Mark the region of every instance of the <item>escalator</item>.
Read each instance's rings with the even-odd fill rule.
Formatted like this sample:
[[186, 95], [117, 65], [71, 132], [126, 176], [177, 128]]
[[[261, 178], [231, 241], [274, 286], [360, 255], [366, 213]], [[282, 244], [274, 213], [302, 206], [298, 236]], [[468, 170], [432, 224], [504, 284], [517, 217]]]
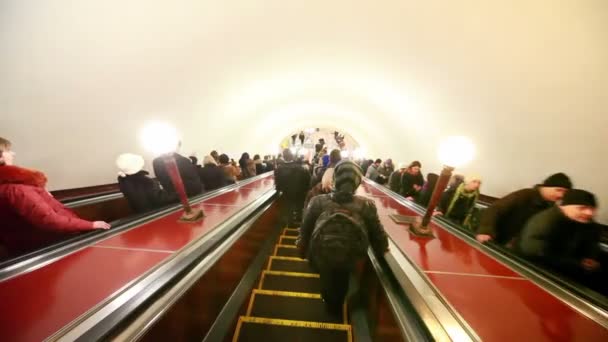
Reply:
[[293, 341], [316, 341], [320, 342], [331, 341], [352, 341], [352, 327], [348, 322], [347, 308], [345, 303], [341, 318], [328, 314], [320, 294], [320, 276], [310, 268], [307, 261], [298, 257], [295, 242], [298, 233], [297, 229], [285, 228], [275, 246], [273, 254], [268, 257], [267, 268], [261, 272], [259, 284], [251, 293], [246, 315], [240, 316], [233, 339], [234, 342], [257, 341], [283, 341], [287, 335]]
[[320, 277], [309, 268], [308, 261], [298, 257], [295, 240], [299, 230], [284, 227], [279, 221], [280, 201], [272, 198], [261, 204], [245, 218], [226, 223], [212, 234], [184, 248], [182, 252], [147, 274], [53, 336], [50, 340], [69, 341], [109, 340], [132, 341], [286, 341], [432, 341], [434, 336], [391, 274], [387, 266], [370, 259], [355, 273], [359, 278], [357, 296], [351, 296], [352, 307], [345, 306], [339, 318], [327, 313], [320, 292]]

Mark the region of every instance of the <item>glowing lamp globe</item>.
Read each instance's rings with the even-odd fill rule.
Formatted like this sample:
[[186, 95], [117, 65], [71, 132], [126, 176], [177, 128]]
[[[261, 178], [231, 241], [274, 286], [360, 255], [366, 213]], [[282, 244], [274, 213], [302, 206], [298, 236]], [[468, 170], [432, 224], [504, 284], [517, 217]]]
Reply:
[[438, 151], [438, 158], [443, 164], [454, 168], [462, 166], [472, 161], [475, 155], [475, 147], [471, 140], [463, 136], [453, 136], [447, 138], [441, 142]]
[[164, 122], [152, 122], [145, 125], [141, 131], [140, 135], [140, 139], [145, 149], [150, 152], [158, 155], [175, 152], [179, 143], [179, 136], [174, 126]]

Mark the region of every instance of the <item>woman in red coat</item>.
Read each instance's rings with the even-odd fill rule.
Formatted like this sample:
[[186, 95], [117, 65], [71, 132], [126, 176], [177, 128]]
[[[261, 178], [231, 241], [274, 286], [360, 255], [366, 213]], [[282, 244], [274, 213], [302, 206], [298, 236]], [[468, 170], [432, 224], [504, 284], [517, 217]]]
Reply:
[[8, 140], [0, 138], [0, 259], [20, 255], [48, 245], [77, 232], [99, 229], [110, 229], [110, 224], [100, 221], [92, 222], [80, 219], [72, 212], [51, 196], [45, 188], [47, 180], [45, 175], [41, 172], [20, 167], [13, 165], [14, 153], [10, 150], [11, 144]]

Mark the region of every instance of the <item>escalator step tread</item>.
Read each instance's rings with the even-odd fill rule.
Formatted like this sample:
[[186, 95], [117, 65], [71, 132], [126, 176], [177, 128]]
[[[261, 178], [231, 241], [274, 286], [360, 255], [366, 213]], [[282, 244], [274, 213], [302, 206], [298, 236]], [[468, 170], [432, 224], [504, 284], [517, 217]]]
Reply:
[[320, 295], [315, 295], [300, 293], [277, 291], [254, 290], [248, 312], [248, 316], [272, 318], [277, 318], [291, 320], [331, 323], [345, 323], [344, 317], [329, 314], [323, 301]]
[[282, 272], [272, 271], [264, 271], [262, 277], [260, 289], [268, 290], [296, 292], [313, 293], [320, 293], [321, 287], [319, 275], [316, 274], [304, 273]]
[[268, 319], [256, 317], [241, 317], [233, 341], [241, 341], [245, 342], [250, 341], [263, 341], [267, 342], [282, 341], [288, 341], [303, 342], [307, 341], [324, 342], [346, 342], [351, 341], [351, 329], [349, 325], [292, 321], [286, 320]]
[[294, 245], [296, 244], [297, 236], [290, 236], [284, 235], [280, 237], [279, 245]]
[[297, 237], [299, 234], [299, 229], [285, 228], [283, 231], [283, 235], [288, 236], [293, 236]]
[[271, 257], [270, 262], [269, 270], [278, 271], [282, 271], [304, 273], [315, 273], [310, 266], [307, 260], [298, 258], [288, 257], [278, 257], [274, 256], [276, 257]]
[[277, 256], [297, 257], [301, 256], [300, 255], [298, 248], [294, 245], [276, 245], [275, 254]]

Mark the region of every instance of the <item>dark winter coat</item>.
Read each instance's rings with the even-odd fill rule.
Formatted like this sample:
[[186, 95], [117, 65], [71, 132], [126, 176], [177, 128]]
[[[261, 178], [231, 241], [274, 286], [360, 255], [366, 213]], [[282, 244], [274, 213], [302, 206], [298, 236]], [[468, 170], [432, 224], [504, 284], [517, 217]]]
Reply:
[[218, 166], [214, 164], [205, 164], [199, 171], [200, 179], [204, 186], [207, 191], [214, 190], [225, 186], [229, 184], [227, 178], [223, 169]]
[[400, 192], [403, 197], [415, 197], [420, 193], [414, 189], [414, 185], [417, 185], [421, 187], [424, 185], [424, 179], [421, 173], [414, 175], [407, 172], [404, 172], [401, 178], [401, 190]]
[[308, 191], [310, 182], [310, 173], [301, 163], [291, 161], [280, 164], [275, 171], [275, 185], [277, 190], [283, 193], [283, 196], [289, 199], [304, 199]]
[[399, 193], [401, 189], [401, 179], [402, 175], [400, 171], [398, 170], [393, 172], [392, 172], [389, 178], [389, 186], [390, 190], [395, 191], [393, 192]]
[[153, 210], [169, 204], [180, 201], [175, 193], [171, 193], [160, 188], [159, 182], [149, 177], [147, 171], [140, 171], [132, 175], [127, 175], [124, 177], [118, 177], [118, 183], [120, 190], [124, 195], [133, 211], [137, 213], [141, 213]]
[[333, 200], [333, 194], [326, 194], [317, 196], [312, 198], [305, 211], [297, 242], [298, 247], [302, 256], [307, 256], [309, 250], [310, 240], [316, 224], [317, 220], [322, 213], [332, 207], [340, 207], [352, 212], [358, 213], [362, 218], [367, 229], [370, 245], [376, 253], [383, 254], [388, 248], [388, 240], [387, 235], [379, 219], [376, 207], [373, 200], [360, 196], [353, 196], [353, 201], [346, 203], [339, 204]]
[[565, 216], [558, 206], [554, 206], [535, 215], [527, 222], [518, 241], [516, 250], [524, 256], [538, 261], [565, 272], [572, 272], [581, 269], [581, 261], [586, 258], [597, 259], [599, 251], [600, 227], [594, 222], [586, 224], [574, 221]]
[[[203, 188], [196, 166], [192, 164], [191, 160], [176, 153], [173, 153], [180, 175], [182, 179], [187, 196], [194, 196], [203, 192]], [[163, 188], [165, 190], [171, 193], [175, 193], [176, 191], [167, 170], [163, 157], [158, 157], [153, 160], [153, 168], [156, 176]]]
[[256, 163], [255, 165], [256, 171], [256, 175], [260, 175], [266, 172], [266, 166], [262, 163]]
[[7, 249], [10, 257], [26, 253], [49, 245], [75, 233], [94, 229], [93, 222], [80, 219], [71, 211], [49, 194], [45, 188], [47, 179], [43, 173], [15, 166], [0, 166], [0, 245]]
[[483, 212], [480, 223], [480, 227], [477, 234], [486, 234], [492, 236], [495, 242], [502, 244], [506, 244], [517, 238], [527, 222], [531, 217], [540, 212], [553, 206], [553, 203], [543, 199], [541, 195], [538, 187], [519, 190], [512, 193], [498, 200]]

